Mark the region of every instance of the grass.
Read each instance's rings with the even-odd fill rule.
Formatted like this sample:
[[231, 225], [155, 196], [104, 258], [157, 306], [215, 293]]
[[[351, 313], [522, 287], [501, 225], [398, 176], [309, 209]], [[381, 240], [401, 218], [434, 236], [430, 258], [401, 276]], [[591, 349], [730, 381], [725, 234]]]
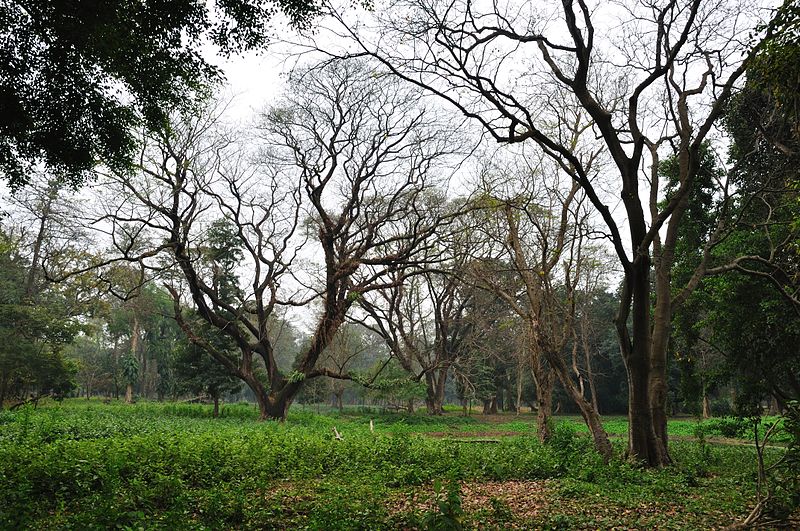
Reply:
[[[664, 470], [642, 470], [619, 458], [604, 466], [573, 418], [560, 419], [552, 444], [538, 444], [531, 416], [494, 417], [490, 423], [476, 417], [382, 414], [351, 411], [321, 415], [293, 409], [286, 424], [257, 422], [253, 405], [226, 405], [221, 419], [212, 419], [210, 406], [142, 402], [135, 406], [72, 399], [63, 403], [0, 413], [0, 528], [73, 529], [139, 528], [152, 529], [281, 528], [336, 529], [437, 528], [443, 522], [473, 528], [608, 528], [616, 526], [706, 529], [729, 524], [746, 513], [754, 491], [755, 462], [752, 448], [679, 441], [671, 443], [676, 465]], [[670, 432], [679, 435], [698, 425], [684, 420], [670, 422]], [[607, 427], [611, 433], [625, 433], [624, 419], [609, 419]], [[449, 435], [488, 439], [495, 442], [454, 441]], [[334, 425], [345, 437], [341, 442], [332, 437]], [[615, 441], [618, 456], [622, 451], [622, 438]], [[375, 433], [370, 433], [369, 420], [374, 421]]]

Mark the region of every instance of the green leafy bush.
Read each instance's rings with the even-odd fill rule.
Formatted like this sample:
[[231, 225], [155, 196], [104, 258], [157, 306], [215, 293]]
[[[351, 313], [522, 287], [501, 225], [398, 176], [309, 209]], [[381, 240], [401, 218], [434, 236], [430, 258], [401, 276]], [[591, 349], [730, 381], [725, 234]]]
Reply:
[[703, 421], [708, 434], [716, 434], [730, 438], [746, 438], [751, 431], [751, 423], [748, 419], [737, 417], [721, 417]]

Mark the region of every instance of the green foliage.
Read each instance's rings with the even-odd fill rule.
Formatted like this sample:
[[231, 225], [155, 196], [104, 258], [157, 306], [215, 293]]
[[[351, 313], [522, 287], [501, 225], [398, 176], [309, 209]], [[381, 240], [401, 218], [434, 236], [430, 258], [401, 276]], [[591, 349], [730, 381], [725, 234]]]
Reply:
[[459, 531], [463, 529], [464, 513], [462, 506], [461, 493], [458, 481], [452, 479], [446, 482], [436, 479], [433, 484], [432, 507], [422, 518], [422, 524], [425, 529], [433, 531]]
[[[180, 391], [195, 394], [206, 394], [213, 399], [217, 400], [227, 393], [238, 393], [242, 387], [242, 382], [234, 375], [219, 361], [213, 358], [209, 352], [185, 338], [181, 338], [176, 347], [177, 354], [174, 365], [174, 375], [177, 387]], [[228, 356], [232, 363], [236, 363], [236, 355], [238, 348], [231, 339], [205, 323], [199, 322], [194, 328], [195, 332], [200, 334], [206, 342], [213, 346], [218, 353]]]
[[[784, 396], [791, 396], [792, 380], [800, 374], [800, 359], [797, 355], [797, 346], [800, 342], [800, 320], [793, 316], [793, 309], [772, 286], [756, 278], [740, 275], [731, 275], [723, 277], [710, 279], [705, 283], [710, 293], [710, 310], [706, 321], [713, 329], [711, 340], [726, 353], [724, 370], [731, 375], [738, 388], [736, 408], [746, 413], [770, 393], [780, 393]], [[747, 320], [741, 318], [743, 307], [750, 309]]]
[[179, 390], [196, 394], [207, 394], [212, 398], [219, 398], [228, 393], [238, 393], [242, 387], [242, 382], [234, 376], [220, 363], [212, 358], [208, 352], [190, 343], [183, 346], [179, 351], [175, 367], [176, 372], [175, 376]]
[[296, 370], [289, 373], [286, 378], [288, 383], [297, 383], [301, 382], [305, 380], [306, 376], [303, 372], [297, 371]]
[[[709, 268], [726, 265], [725, 273], [705, 279], [674, 317], [673, 346], [682, 378], [681, 393], [689, 405], [698, 404], [701, 396], [712, 396], [718, 386], [731, 385], [738, 391], [734, 410], [747, 411], [770, 395], [782, 400], [798, 396], [795, 382], [800, 372], [796, 346], [800, 340], [800, 322], [797, 318], [797, 304], [790, 298], [798, 290], [797, 248], [800, 213], [797, 191], [797, 173], [800, 136], [798, 109], [798, 20], [796, 3], [785, 2], [770, 25], [771, 33], [748, 68], [746, 85], [728, 102], [723, 122], [732, 143], [729, 151], [731, 199], [719, 220], [710, 215], [714, 210], [716, 164], [701, 151], [710, 151], [706, 145], [701, 149], [700, 170], [686, 214], [688, 223], [681, 224], [672, 276], [681, 287], [694, 271], [711, 230], [721, 220], [727, 233], [711, 248]], [[669, 160], [660, 168], [672, 184], [676, 171], [674, 158]]]
[[[404, 403], [412, 399], [420, 399], [426, 396], [426, 388], [424, 383], [411, 379], [407, 373], [394, 358], [387, 364], [383, 361], [379, 360], [363, 374], [355, 374], [355, 382], [369, 384], [363, 391], [365, 396], [372, 400], [384, 400], [394, 404]], [[380, 371], [376, 379], [375, 375]]]
[[[684, 524], [691, 515], [741, 509], [755, 477], [752, 448], [711, 446], [703, 453], [696, 443], [675, 443], [676, 466], [666, 470], [640, 470], [617, 458], [607, 465], [592, 449], [590, 440], [571, 427], [581, 425], [569, 420], [555, 426], [554, 442], [542, 446], [535, 438], [532, 420], [490, 425], [494, 429], [517, 431], [521, 436], [503, 438], [492, 444], [421, 436], [423, 432], [487, 428], [480, 420], [452, 416], [350, 415], [325, 416], [293, 411], [285, 424], [257, 422], [257, 408], [247, 404], [231, 404], [215, 422], [209, 406], [140, 402], [134, 406], [69, 399], [64, 405], [22, 409], [0, 414], [0, 528], [65, 528], [164, 527], [175, 528], [290, 528], [385, 529], [414, 526], [441, 529], [488, 527], [548, 528], [569, 522], [594, 527], [649, 527], [642, 521], [600, 519], [592, 525], [579, 513], [562, 512], [573, 503], [615, 504], [626, 510], [653, 503], [705, 503], [659, 521], [659, 527]], [[498, 493], [480, 516], [467, 510], [464, 483], [515, 480], [552, 486], [557, 510], [531, 522], [522, 521]], [[423, 511], [394, 512], [397, 496], [423, 491]], [[331, 433], [333, 425], [346, 437], [336, 442]], [[376, 433], [369, 432], [369, 418], [375, 422]]]
[[569, 454], [577, 451], [580, 445], [582, 449], [581, 441], [577, 436], [577, 430], [575, 426], [567, 423], [558, 423], [552, 430], [552, 434], [548, 444], [554, 448], [556, 452], [561, 452], [565, 454]]
[[238, 285], [239, 280], [235, 270], [240, 264], [243, 258], [243, 243], [239, 236], [237, 227], [229, 221], [224, 219], [218, 219], [211, 223], [205, 235], [206, 244], [203, 250], [203, 259], [211, 270], [212, 283], [217, 297], [222, 301], [229, 304], [236, 304], [241, 297], [241, 291]]
[[703, 422], [704, 433], [712, 434], [716, 433], [724, 437], [735, 438], [748, 438], [752, 432], [752, 427], [751, 423], [748, 419], [737, 417], [722, 417], [707, 420]]
[[259, 47], [268, 41], [271, 16], [280, 8], [295, 26], [305, 27], [317, 10], [316, 2], [305, 0], [279, 0], [271, 3], [258, 0], [234, 0], [209, 4], [192, 0], [121, 2], [83, 1], [18, 2], [3, 0], [0, 4], [0, 33], [6, 36], [0, 73], [0, 113], [4, 118], [0, 126], [0, 174], [14, 186], [26, 185], [32, 168], [42, 161], [54, 175], [79, 184], [100, 159], [108, 166], [124, 169], [132, 164], [134, 142], [132, 126], [143, 122], [151, 127], [161, 127], [169, 110], [185, 107], [204, 86], [221, 78], [221, 72], [204, 58], [200, 47], [210, 40], [224, 55]]
[[127, 355], [122, 362], [122, 373], [126, 383], [133, 385], [139, 377], [140, 366], [139, 361], [132, 355]]
[[29, 264], [22, 256], [21, 242], [12, 238], [0, 227], [0, 381], [0, 409], [5, 400], [12, 397], [23, 399], [29, 394], [50, 394], [62, 397], [76, 387], [74, 379], [78, 368], [76, 364], [64, 358], [62, 351], [65, 345], [71, 342], [81, 329], [80, 323], [62, 310], [59, 295], [47, 292], [35, 297], [25, 289]]
[[785, 521], [794, 515], [800, 506], [800, 401], [790, 401], [783, 416], [783, 422], [780, 426], [780, 431], [787, 443], [787, 449], [780, 459], [771, 464], [766, 471], [771, 492], [765, 510], [765, 514], [780, 521]]
[[785, 0], [781, 6], [776, 10], [773, 18], [768, 25], [769, 33], [748, 72], [748, 77], [752, 85], [770, 96], [784, 112], [790, 120], [797, 124], [800, 117], [798, 86], [800, 82], [800, 6], [792, 0]]
[[513, 512], [507, 503], [503, 500], [497, 497], [493, 497], [489, 499], [491, 507], [493, 520], [502, 526], [508, 525], [513, 522], [514, 518]]

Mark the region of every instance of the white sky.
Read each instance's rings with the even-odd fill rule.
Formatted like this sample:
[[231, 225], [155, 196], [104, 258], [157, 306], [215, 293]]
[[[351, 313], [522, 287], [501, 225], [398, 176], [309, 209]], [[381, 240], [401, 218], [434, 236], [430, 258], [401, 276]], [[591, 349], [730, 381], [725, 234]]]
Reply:
[[285, 78], [282, 74], [288, 71], [288, 66], [275, 52], [267, 51], [259, 54], [249, 53], [222, 61], [218, 58], [211, 60], [222, 68], [226, 77], [227, 85], [223, 92], [223, 96], [229, 96], [233, 98], [227, 114], [230, 120], [236, 122], [249, 123], [260, 110], [280, 96], [285, 86]]

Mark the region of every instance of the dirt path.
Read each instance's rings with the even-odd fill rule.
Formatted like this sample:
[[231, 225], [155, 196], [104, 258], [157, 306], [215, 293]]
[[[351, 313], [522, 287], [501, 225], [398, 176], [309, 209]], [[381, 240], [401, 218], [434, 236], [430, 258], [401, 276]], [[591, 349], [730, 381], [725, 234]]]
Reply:
[[495, 430], [493, 431], [471, 431], [449, 432], [431, 432], [423, 433], [423, 435], [436, 438], [475, 438], [480, 439], [521, 436], [526, 434], [521, 432]]

